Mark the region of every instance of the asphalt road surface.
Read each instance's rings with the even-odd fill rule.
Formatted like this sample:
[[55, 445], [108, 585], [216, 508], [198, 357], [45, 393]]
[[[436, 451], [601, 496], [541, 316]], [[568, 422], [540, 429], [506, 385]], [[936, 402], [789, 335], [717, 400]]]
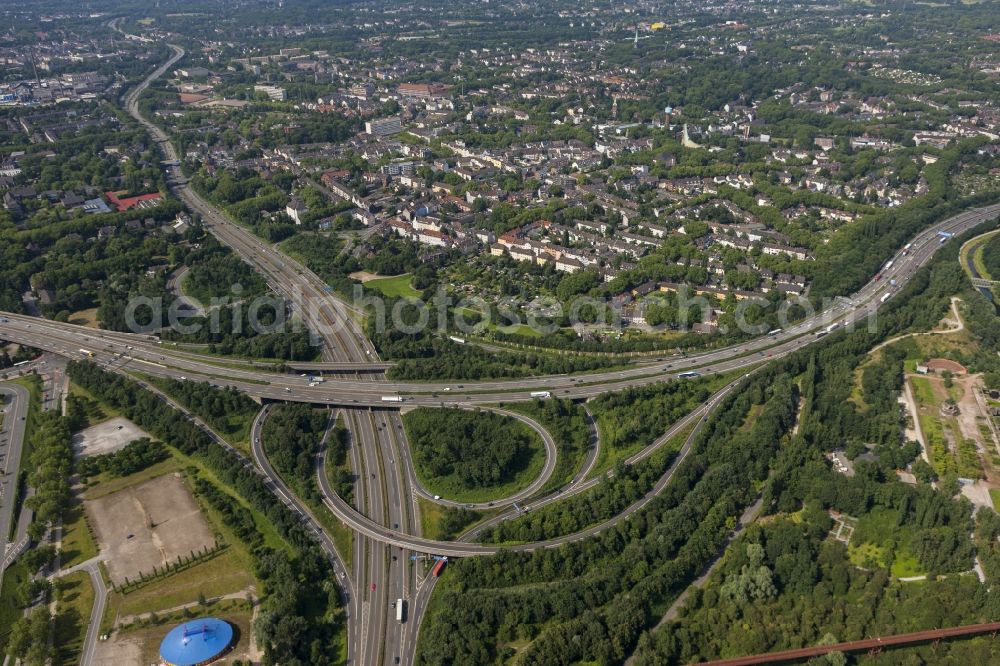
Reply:
[[[412, 466], [397, 407], [413, 405], [467, 405], [529, 399], [531, 391], [549, 391], [557, 397], [586, 398], [606, 392], [674, 378], [686, 370], [706, 374], [748, 369], [812, 343], [821, 329], [862, 323], [911, 278], [939, 246], [937, 231], [960, 233], [1000, 214], [1000, 205], [968, 211], [941, 222], [915, 238], [909, 253], [898, 253], [883, 275], [828, 311], [778, 333], [742, 345], [691, 356], [667, 356], [623, 370], [568, 377], [556, 376], [462, 384], [451, 382], [384, 382], [379, 372], [386, 367], [351, 316], [357, 309], [337, 299], [314, 273], [234, 223], [190, 188], [175, 161], [177, 156], [165, 133], [139, 114], [138, 94], [185, 55], [182, 48], [171, 45], [173, 56], [124, 98], [125, 106], [163, 149], [169, 186], [191, 210], [200, 214], [207, 229], [258, 271], [274, 291], [286, 297], [322, 343], [324, 363], [369, 371], [371, 375], [331, 379], [312, 387], [308, 378], [278, 374], [238, 362], [219, 365], [206, 357], [159, 344], [148, 336], [106, 332], [16, 315], [0, 314], [0, 337], [76, 359], [89, 359], [112, 371], [139, 371], [147, 374], [232, 386], [258, 398], [341, 406], [352, 438], [351, 453], [358, 478], [354, 494], [359, 507], [350, 507], [324, 486], [327, 505], [357, 532], [353, 589], [341, 574], [343, 565], [327, 535], [271, 470], [254, 434], [254, 455], [272, 491], [308, 521], [332, 559], [349, 599], [349, 661], [364, 664], [394, 663], [396, 656], [411, 660], [416, 631], [434, 582], [425, 580], [417, 592], [417, 565], [409, 564], [408, 551], [464, 556], [494, 552], [496, 548], [474, 544], [437, 542], [419, 537], [419, 518]], [[575, 539], [588, 538], [643, 507], [670, 479], [674, 466], [651, 493], [619, 517], [583, 532], [554, 540], [514, 547], [521, 550], [556, 546]], [[397, 624], [391, 602], [417, 593], [408, 609], [409, 623]], [[681, 420], [686, 426], [703, 417], [719, 399]], [[563, 495], [585, 490], [589, 482], [579, 477]], [[679, 464], [691, 449], [692, 433], [674, 464]]]
[[[937, 240], [939, 230], [959, 234], [1000, 214], [1000, 204], [964, 212], [938, 224], [916, 237], [908, 254], [897, 254], [890, 269], [884, 271], [881, 280], [872, 280], [850, 298], [843, 299], [838, 305], [771, 336], [765, 336], [741, 345], [688, 356], [669, 356], [628, 369], [571, 376], [564, 375], [464, 383], [450, 382], [392, 382], [366, 381], [362, 378], [331, 378], [316, 386], [310, 386], [309, 378], [217, 365], [205, 360], [193, 360], [190, 354], [177, 355], [166, 345], [158, 345], [139, 335], [114, 334], [36, 318], [5, 313], [0, 316], [0, 336], [75, 358], [88, 358], [80, 349], [87, 349], [98, 363], [111, 367], [126, 365], [153, 375], [181, 377], [233, 386], [261, 398], [355, 407], [396, 407], [413, 404], [422, 405], [489, 403], [530, 399], [530, 392], [544, 390], [558, 397], [585, 398], [606, 392], [678, 377], [681, 372], [694, 371], [704, 374], [747, 368], [762, 360], [786, 354], [813, 341], [816, 332], [830, 326], [865, 325], [870, 314], [899, 291], [942, 244]], [[384, 401], [384, 397], [402, 397], [402, 403]]]
[[10, 545], [9, 541], [14, 515], [17, 480], [22, 450], [29, 404], [29, 393], [27, 389], [17, 384], [0, 384], [0, 397], [3, 401], [3, 423], [0, 429], [0, 483], [0, 558], [5, 553]]

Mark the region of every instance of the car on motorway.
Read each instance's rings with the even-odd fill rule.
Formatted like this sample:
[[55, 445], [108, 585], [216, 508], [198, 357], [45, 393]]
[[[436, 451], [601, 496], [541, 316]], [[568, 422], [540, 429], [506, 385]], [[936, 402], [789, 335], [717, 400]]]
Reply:
[[433, 498], [435, 500], [440, 500], [441, 498], [441, 496], [439, 495], [434, 495]]

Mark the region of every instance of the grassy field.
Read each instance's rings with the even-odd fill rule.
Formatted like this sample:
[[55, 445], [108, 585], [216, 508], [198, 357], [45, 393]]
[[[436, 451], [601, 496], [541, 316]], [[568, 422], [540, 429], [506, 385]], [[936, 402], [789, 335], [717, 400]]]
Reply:
[[931, 407], [935, 405], [935, 398], [933, 388], [929, 379], [920, 377], [911, 377], [910, 380], [914, 396], [918, 403], [924, 406]]
[[[142, 644], [141, 664], [160, 664], [159, 647], [163, 637], [178, 623], [191, 618], [179, 611], [178, 613], [160, 617], [156, 625], [138, 625], [129, 629], [120, 636], [124, 639], [137, 641]], [[246, 660], [252, 629], [252, 610], [248, 608], [245, 601], [227, 601], [209, 607], [212, 615], [225, 620], [235, 626], [234, 636], [239, 636], [236, 646], [223, 663], [229, 664], [236, 659]]]
[[61, 546], [61, 557], [60, 561], [63, 568], [68, 568], [85, 561], [97, 555], [98, 550], [86, 519], [86, 515], [81, 503], [76, 501], [64, 516]]
[[929, 449], [932, 465], [939, 476], [952, 475], [965, 478], [981, 478], [984, 474], [976, 443], [964, 438], [956, 418], [939, 414], [939, 407], [946, 397], [960, 398], [960, 388], [954, 385], [946, 394], [942, 384], [935, 384], [930, 379], [922, 377], [908, 377], [918, 406], [920, 426]]
[[517, 335], [536, 338], [541, 337], [541, 333], [527, 324], [517, 324], [513, 325], [497, 327], [497, 330], [504, 334], [513, 335]]
[[231, 546], [216, 556], [181, 572], [150, 583], [126, 594], [111, 593], [111, 601], [121, 615], [132, 615], [168, 609], [184, 604], [198, 601], [200, 593], [206, 598], [241, 592], [254, 583], [253, 576], [246, 570], [246, 565], [237, 549]]
[[[216, 511], [199, 500], [202, 512], [216, 536], [229, 545], [226, 549], [208, 560], [125, 593], [112, 592], [109, 598], [109, 605], [114, 617], [159, 611], [195, 601], [202, 595], [207, 598], [243, 591], [255, 583], [252, 557], [243, 545], [224, 524], [221, 517]], [[132, 479], [133, 485], [147, 479]], [[264, 525], [257, 521], [259, 527], [264, 531]], [[163, 473], [167, 472], [170, 468], [162, 468]]]
[[58, 582], [58, 597], [54, 633], [55, 655], [52, 664], [69, 666], [79, 663], [91, 611], [94, 605], [95, 595], [89, 576], [86, 571], [79, 571], [60, 578]]
[[179, 471], [180, 467], [176, 460], [169, 458], [133, 474], [123, 477], [112, 478], [103, 473], [91, 479], [90, 486], [82, 495], [85, 500], [97, 499], [118, 491], [141, 483], [169, 472]]
[[417, 498], [420, 515], [421, 529], [421, 533], [425, 538], [434, 539], [439, 538], [440, 530], [439, 526], [443, 512], [442, 506], [418, 496]]
[[[186, 456], [175, 449], [168, 447], [182, 467], [195, 467], [201, 475], [233, 498], [250, 512], [258, 529], [264, 537], [264, 544], [276, 550], [290, 552], [290, 547], [281, 537], [271, 523], [264, 515], [254, 508], [241, 496], [224, 483], [206, 466], [199, 460]], [[222, 525], [222, 517], [215, 509], [198, 500], [202, 510], [213, 527], [224, 534], [226, 542], [232, 544], [240, 544], [229, 530]]]
[[[245, 547], [225, 525], [220, 514], [193, 494], [213, 532], [229, 547], [209, 560], [131, 591], [127, 594], [111, 592], [106, 617], [114, 618], [119, 616], [158, 611], [197, 600], [200, 594], [209, 597], [242, 591], [255, 583], [252, 557]], [[165, 474], [181, 471], [186, 467], [200, 468], [207, 477], [229, 493], [228, 489], [193, 460], [168, 447], [172, 453], [172, 457], [129, 476], [117, 478], [96, 477], [84, 494], [84, 499], [96, 499], [145, 482]], [[89, 559], [88, 549], [96, 550], [83, 516], [68, 525], [77, 554], [73, 558], [73, 562]], [[265, 536], [265, 542], [273, 547], [288, 548], [265, 518], [251, 509], [254, 514], [255, 523]]]
[[446, 508], [436, 503], [418, 496], [417, 500], [423, 537], [436, 540], [454, 540], [458, 535], [495, 516], [504, 509], [493, 509], [482, 511], [469, 511], [477, 516], [474, 521], [464, 526], [456, 533], [450, 533], [443, 529], [441, 523]]
[[417, 298], [422, 294], [412, 287], [411, 280], [412, 281], [411, 275], [407, 273], [401, 275], [370, 280], [364, 283], [365, 287], [377, 290], [387, 297], [398, 297]]

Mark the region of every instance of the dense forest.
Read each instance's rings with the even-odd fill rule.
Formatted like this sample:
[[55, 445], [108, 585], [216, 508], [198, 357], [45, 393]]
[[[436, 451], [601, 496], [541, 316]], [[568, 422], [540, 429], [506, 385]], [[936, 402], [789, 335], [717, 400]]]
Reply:
[[[899, 412], [893, 396], [898, 388], [899, 358], [889, 355], [862, 380], [866, 411], [849, 400], [857, 369], [873, 345], [902, 331], [932, 329], [947, 310], [951, 295], [969, 290], [957, 258], [959, 242], [947, 245], [882, 312], [875, 331], [842, 332], [761, 370], [726, 398], [708, 420], [664, 491], [629, 519], [602, 531], [599, 536], [553, 550], [456, 561], [431, 607], [418, 652], [419, 664], [480, 663], [514, 655], [513, 644], [530, 641], [518, 657], [531, 664], [620, 663], [632, 652], [644, 630], [658, 621], [660, 613], [720, 551], [737, 518], [758, 495], [766, 513], [790, 516], [807, 508], [803, 525], [766, 521], [776, 536], [766, 539], [750, 529], [727, 559], [713, 603], [723, 608], [678, 629], [670, 626], [641, 640], [643, 663], [662, 663], [790, 645], [798, 629], [787, 623], [813, 623], [802, 635], [818, 641], [827, 632], [839, 639], [890, 629], [894, 612], [906, 628], [925, 628], [946, 622], [1000, 618], [1000, 607], [983, 586], [956, 575], [972, 566], [968, 535], [974, 529], [968, 502], [951, 500], [957, 484], [907, 486], [896, 481], [895, 469], [908, 465], [917, 452], [900, 438]], [[883, 555], [865, 562], [866, 571], [847, 571], [843, 553], [824, 543], [829, 510], [865, 519], [869, 515], [896, 516], [892, 528], [869, 530]], [[940, 609], [937, 598], [906, 591], [888, 578], [890, 562], [905, 554], [931, 578], [947, 575], [932, 588], [957, 601], [952, 608]], [[823, 453], [856, 441], [874, 443], [872, 462], [856, 460], [854, 478], [835, 473]], [[803, 614], [809, 603], [800, 596], [830, 594], [831, 586], [855, 591], [853, 608], [819, 599], [817, 613], [832, 609], [829, 621]], [[504, 526], [508, 538], [534, 538], [551, 532], [528, 517]], [[735, 628], [704, 641], [705, 653], [696, 653], [698, 633], [721, 622]], [[978, 527], [980, 544], [1000, 528], [995, 520], [988, 528]]]
[[105, 454], [82, 457], [77, 460], [76, 471], [84, 480], [105, 472], [110, 477], [124, 477], [146, 468], [169, 457], [168, 451], [159, 443], [144, 437], [133, 441], [117, 451]]
[[403, 415], [403, 419], [408, 439], [412, 446], [415, 468], [422, 479], [430, 481], [444, 477], [455, 478], [464, 488], [480, 488], [498, 485], [511, 480], [529, 464], [534, 449], [540, 448], [537, 435], [526, 426], [510, 417], [488, 412], [479, 412], [457, 409], [418, 408]]
[[712, 392], [711, 387], [719, 380], [698, 378], [693, 380], [664, 382], [630, 389], [615, 393], [605, 393], [591, 401], [588, 407], [596, 419], [600, 430], [602, 444], [618, 449], [645, 446], [650, 444], [667, 430], [669, 426], [689, 413], [708, 398]]
[[[270, 461], [282, 476], [295, 490], [297, 494], [311, 503], [320, 504], [322, 499], [315, 481], [316, 457], [320, 450], [324, 431], [328, 420], [328, 415], [325, 411], [314, 409], [308, 405], [295, 403], [278, 405], [269, 413], [262, 432], [262, 441]], [[335, 434], [327, 444], [335, 449], [342, 446], [342, 439]]]
[[577, 471], [589, 449], [597, 443], [591, 441], [591, 430], [588, 424], [589, 418], [584, 406], [570, 400], [553, 398], [549, 399], [501, 405], [506, 409], [524, 414], [535, 420], [552, 436], [557, 448], [557, 457], [556, 466], [549, 480], [541, 490], [543, 494], [557, 489], [571, 479]]
[[222, 388], [213, 386], [207, 381], [199, 382], [178, 380], [170, 378], [158, 378], [150, 381], [179, 402], [183, 406], [196, 414], [223, 436], [239, 440], [246, 436], [249, 422], [259, 410], [258, 406], [251, 398], [231, 387]]
[[[693, 593], [677, 620], [639, 642], [635, 663], [642, 666], [699, 661], [924, 629], [930, 627], [947, 627], [1000, 617], [1000, 596], [970, 576], [951, 576], [940, 580], [906, 584], [894, 583], [887, 567], [859, 568], [850, 561], [847, 545], [828, 536], [833, 521], [819, 505], [810, 502], [797, 520], [785, 517], [749, 529], [732, 547], [705, 590]], [[917, 522], [934, 534], [933, 525], [949, 514], [948, 502], [927, 488], [908, 499], [898, 517], [901, 523]], [[990, 640], [949, 644], [947, 651], [953, 663], [992, 663], [1000, 653]], [[927, 660], [936, 654], [927, 646], [911, 650]], [[968, 548], [959, 569], [970, 567], [971, 541], [963, 539]], [[905, 653], [893, 653], [893, 659], [907, 660]], [[968, 526], [967, 517], [959, 523]]]
[[318, 354], [318, 346], [312, 343], [310, 333], [300, 322], [292, 319], [291, 305], [276, 297], [270, 297], [267, 304], [257, 310], [239, 305], [222, 306], [205, 315], [200, 315], [184, 319], [179, 327], [163, 329], [161, 336], [164, 340], [207, 344], [210, 352], [261, 359], [301, 360], [314, 360]]
[[259, 275], [246, 263], [212, 236], [206, 233], [199, 242], [200, 247], [188, 254], [185, 264], [191, 268], [184, 277], [183, 284], [184, 293], [195, 298], [205, 307], [211, 306], [213, 298], [227, 298], [231, 301], [243, 299], [249, 300], [267, 293], [267, 286], [263, 278]]

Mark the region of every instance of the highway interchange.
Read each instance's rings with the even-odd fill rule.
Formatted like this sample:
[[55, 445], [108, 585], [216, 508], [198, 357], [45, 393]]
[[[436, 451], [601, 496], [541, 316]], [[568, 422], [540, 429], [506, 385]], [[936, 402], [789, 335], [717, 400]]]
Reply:
[[[868, 318], [910, 280], [941, 245], [939, 231], [958, 235], [1000, 214], [1000, 205], [971, 210], [943, 221], [914, 238], [908, 253], [899, 252], [881, 276], [832, 308], [774, 334], [744, 344], [688, 356], [667, 354], [623, 369], [572, 376], [563, 375], [483, 382], [386, 382], [385, 365], [356, 322], [357, 309], [336, 299], [315, 274], [232, 222], [190, 188], [176, 163], [176, 152], [163, 131], [142, 117], [137, 104], [141, 91], [184, 56], [183, 48], [172, 46], [173, 56], [122, 99], [127, 109], [163, 149], [170, 188], [190, 209], [201, 216], [206, 228], [258, 271], [275, 291], [289, 300], [299, 316], [321, 339], [324, 367], [366, 371], [332, 376], [317, 384], [308, 377], [202, 355], [154, 339], [151, 335], [107, 332], [10, 313], [0, 313], [0, 337], [74, 359], [90, 360], [112, 371], [198, 381], [237, 388], [262, 401], [296, 401], [332, 407], [350, 435], [349, 457], [356, 477], [353, 506], [338, 496], [328, 484], [321, 456], [316, 474], [327, 507], [355, 532], [350, 575], [344, 559], [310, 511], [296, 498], [267, 461], [262, 432], [270, 407], [264, 406], [251, 433], [253, 459], [272, 491], [308, 522], [332, 560], [347, 603], [349, 662], [360, 664], [412, 663], [418, 626], [434, 584], [426, 575], [427, 564], [411, 562], [410, 555], [474, 556], [496, 552], [498, 547], [470, 542], [483, 526], [453, 542], [434, 541], [420, 536], [418, 494], [429, 501], [457, 504], [447, 498], [435, 500], [417, 482], [398, 407], [453, 405], [467, 407], [530, 399], [532, 392], [546, 391], [557, 397], [585, 399], [611, 391], [677, 378], [683, 372], [711, 373], [748, 372], [765, 361], [786, 355], [818, 339], [816, 334], [834, 324], [839, 328], [867, 324]], [[692, 429], [679, 454], [653, 490], [617, 517], [578, 533], [543, 542], [512, 546], [512, 551], [552, 547], [597, 534], [642, 508], [668, 483], [709, 412], [743, 379], [729, 384], [637, 456], [645, 456], [677, 434]], [[531, 502], [534, 508], [589, 489], [600, 480], [580, 474], [565, 489]], [[555, 461], [554, 445], [542, 428], [547, 451], [545, 472], [524, 492], [497, 505], [532, 496], [546, 481]], [[396, 623], [391, 605], [398, 599], [407, 599], [407, 623]], [[492, 519], [493, 523], [517, 514], [509, 510]], [[0, 495], [0, 531], [4, 511]], [[218, 444], [229, 446], [215, 434]]]

